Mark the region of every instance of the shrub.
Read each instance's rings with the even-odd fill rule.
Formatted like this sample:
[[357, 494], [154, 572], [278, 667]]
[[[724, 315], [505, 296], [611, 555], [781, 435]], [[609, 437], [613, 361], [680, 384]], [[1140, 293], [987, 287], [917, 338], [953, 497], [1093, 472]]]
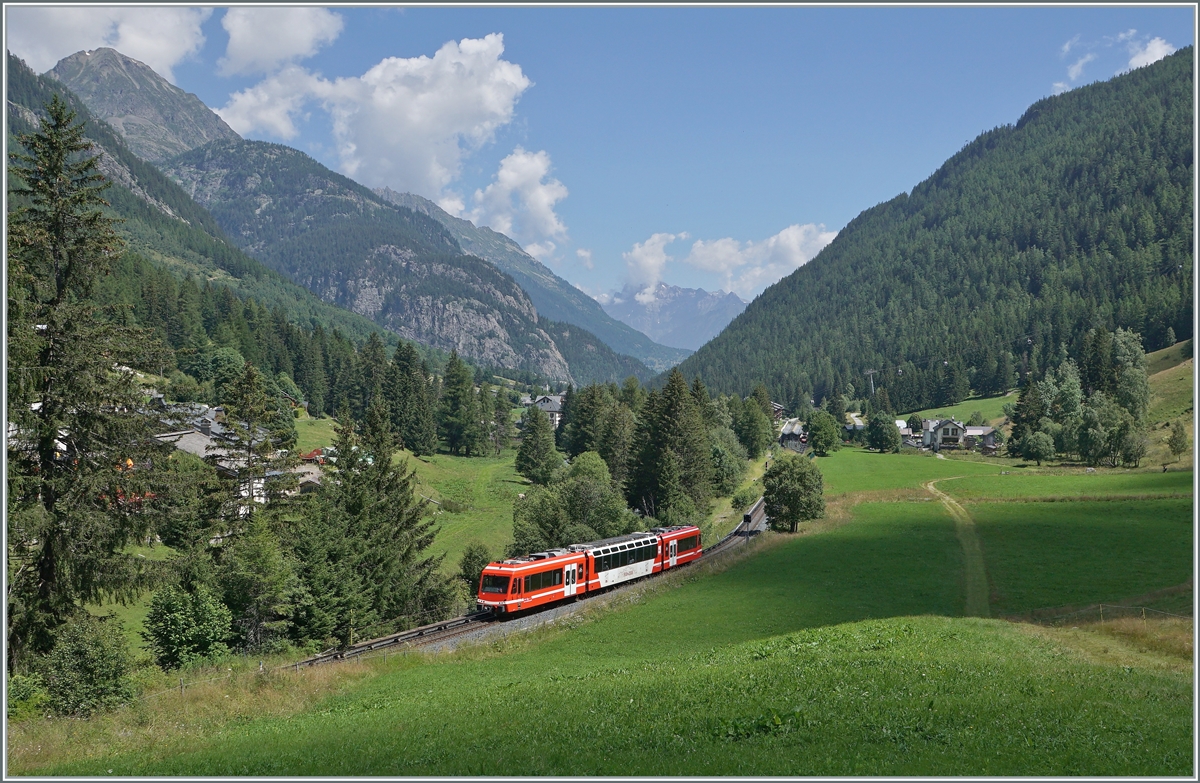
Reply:
[[50, 657], [47, 681], [47, 690], [52, 710], [61, 715], [87, 716], [127, 701], [133, 695], [129, 679], [130, 659], [121, 623], [114, 617], [96, 618], [87, 614], [81, 614], [67, 623], [62, 629]]
[[159, 591], [153, 597], [142, 635], [157, 664], [165, 670], [178, 668], [200, 658], [223, 654], [228, 651], [225, 641], [230, 634], [231, 612], [204, 587], [199, 587], [195, 593], [189, 593], [180, 588], [171, 586]]
[[8, 681], [7, 717], [11, 720], [38, 713], [41, 707], [48, 702], [49, 696], [45, 687], [45, 679], [39, 674], [35, 672], [24, 674], [12, 674]]
[[761, 495], [761, 487], [755, 483], [736, 492], [731, 499], [731, 508], [738, 509], [744, 510], [756, 502]]

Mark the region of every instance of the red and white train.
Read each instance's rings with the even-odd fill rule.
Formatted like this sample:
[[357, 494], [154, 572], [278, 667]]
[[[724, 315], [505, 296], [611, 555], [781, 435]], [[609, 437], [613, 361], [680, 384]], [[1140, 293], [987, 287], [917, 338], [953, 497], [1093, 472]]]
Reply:
[[568, 598], [590, 595], [617, 584], [659, 573], [700, 558], [703, 553], [700, 530], [694, 526], [672, 526], [556, 549], [491, 563], [483, 570], [477, 598], [479, 608], [501, 614], [520, 612]]

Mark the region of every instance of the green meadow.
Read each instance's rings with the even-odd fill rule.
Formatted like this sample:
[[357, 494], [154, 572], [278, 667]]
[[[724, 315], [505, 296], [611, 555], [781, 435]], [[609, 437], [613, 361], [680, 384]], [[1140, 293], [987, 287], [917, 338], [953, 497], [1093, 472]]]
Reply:
[[1016, 404], [1017, 394], [1014, 390], [1006, 395], [990, 397], [973, 397], [951, 406], [944, 406], [937, 408], [932, 408], [917, 412], [917, 415], [927, 419], [952, 418], [965, 423], [974, 411], [981, 412], [985, 421], [993, 425], [999, 424], [1004, 419], [1003, 406], [1009, 403]]
[[[724, 565], [701, 565], [649, 583], [641, 593], [552, 626], [440, 655], [410, 654], [329, 669], [218, 682], [183, 704], [130, 707], [88, 722], [30, 721], [9, 728], [10, 771], [15, 774], [122, 775], [1191, 775], [1194, 768], [1190, 624], [1168, 645], [1139, 623], [1136, 632], [1105, 626], [1060, 629], [965, 616], [964, 557], [954, 518], [920, 486], [930, 481], [965, 505], [982, 545], [994, 617], [1035, 608], [1124, 600], [1184, 582], [1192, 572], [1191, 497], [1191, 474], [1099, 470], [1094, 474], [1014, 471], [1001, 476], [1002, 465], [847, 449], [818, 460], [832, 501], [853, 500], [843, 520], [794, 536], [767, 534]], [[480, 497], [503, 470], [481, 484], [455, 484], [455, 470], [435, 458], [423, 468], [446, 471], [428, 478], [461, 498]], [[305, 691], [313, 693], [288, 707], [255, 709], [246, 703]]]

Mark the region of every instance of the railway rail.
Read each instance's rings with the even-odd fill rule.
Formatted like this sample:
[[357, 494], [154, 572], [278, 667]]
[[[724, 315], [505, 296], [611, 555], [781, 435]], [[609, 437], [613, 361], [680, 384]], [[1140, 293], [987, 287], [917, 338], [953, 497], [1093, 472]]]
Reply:
[[[328, 650], [296, 664], [309, 666], [352, 659], [365, 654], [394, 647], [420, 647], [454, 638], [477, 630], [486, 624], [497, 622], [500, 618], [491, 612], [484, 611], [471, 613], [430, 624], [368, 640], [361, 641], [339, 650]], [[761, 497], [743, 516], [742, 521], [729, 533], [712, 546], [705, 549], [702, 561], [730, 550], [766, 529], [766, 518], [764, 502]]]

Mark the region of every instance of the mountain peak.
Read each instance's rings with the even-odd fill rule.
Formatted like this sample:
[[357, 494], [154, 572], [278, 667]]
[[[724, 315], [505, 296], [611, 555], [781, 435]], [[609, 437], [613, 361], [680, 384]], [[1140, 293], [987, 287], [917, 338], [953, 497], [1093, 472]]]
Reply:
[[693, 289], [674, 286], [661, 282], [651, 287], [627, 286], [621, 291], [601, 303], [608, 314], [642, 332], [661, 344], [686, 349], [695, 350], [714, 337], [746, 307], [747, 303], [735, 294], [720, 290], [711, 292], [698, 288]]
[[239, 135], [197, 97], [176, 87], [145, 64], [108, 47], [78, 52], [60, 60], [47, 74], [59, 81], [77, 95], [94, 115], [106, 121], [119, 132], [133, 152], [145, 160], [160, 162], [216, 139], [240, 139]]

